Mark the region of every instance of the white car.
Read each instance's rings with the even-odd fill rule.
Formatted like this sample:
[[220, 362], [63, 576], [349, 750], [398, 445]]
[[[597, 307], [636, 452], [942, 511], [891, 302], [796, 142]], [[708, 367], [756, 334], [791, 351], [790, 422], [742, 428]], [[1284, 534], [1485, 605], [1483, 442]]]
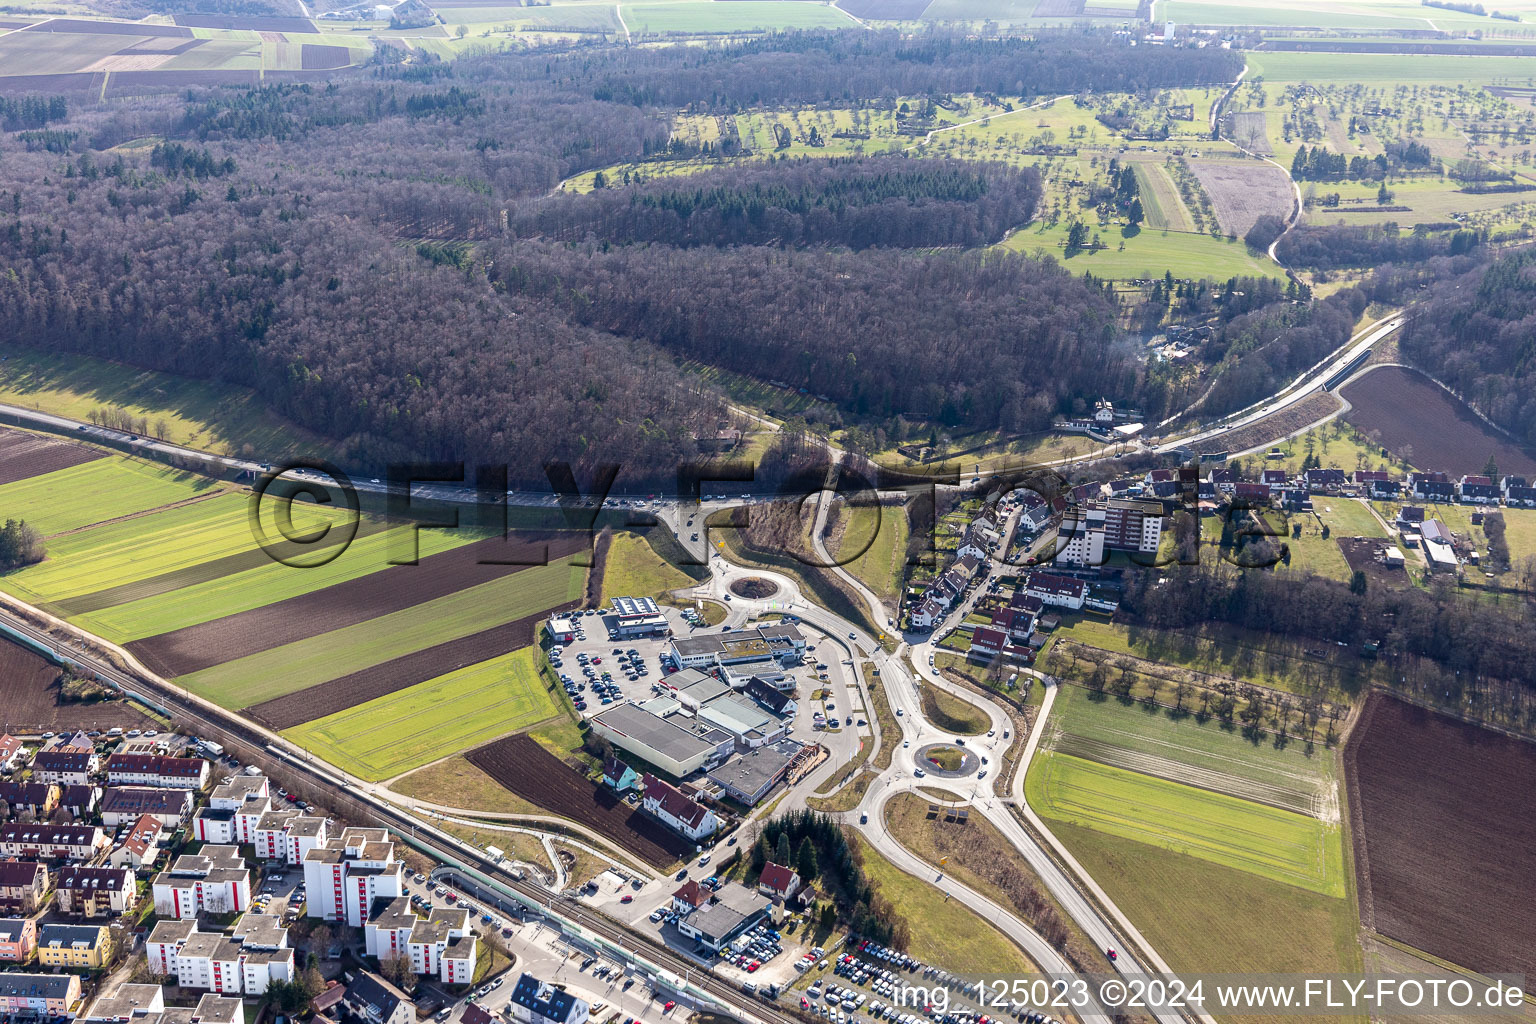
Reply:
[[925, 777], [925, 771], [921, 768], [916, 768], [914, 771], [914, 776], [920, 778]]

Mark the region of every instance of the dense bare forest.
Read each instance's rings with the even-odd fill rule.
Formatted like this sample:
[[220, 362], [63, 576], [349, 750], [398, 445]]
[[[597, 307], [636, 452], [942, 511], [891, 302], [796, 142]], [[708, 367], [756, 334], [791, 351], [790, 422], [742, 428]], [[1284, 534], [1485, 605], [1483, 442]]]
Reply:
[[1399, 347], [1406, 359], [1451, 386], [1485, 415], [1528, 442], [1536, 442], [1536, 252], [1526, 249], [1436, 283], [1429, 301], [1421, 303], [1403, 331]]
[[1041, 194], [1039, 171], [975, 162], [890, 156], [865, 159], [803, 159], [725, 168], [705, 173], [636, 184], [607, 182], [585, 195], [542, 198], [525, 204], [511, 222], [512, 233], [565, 240], [592, 238], [616, 243], [657, 242], [681, 246], [758, 244], [908, 247], [975, 246], [999, 242], [1008, 230], [1032, 219]]
[[[935, 417], [958, 424], [1034, 429], [1085, 396], [1134, 392], [1138, 369], [1118, 354], [1110, 308], [1098, 289], [1046, 264], [933, 249], [993, 237], [1031, 213], [1037, 188], [1030, 173], [873, 159], [811, 170], [794, 162], [707, 175], [713, 193], [683, 219], [658, 185], [573, 202], [594, 234], [628, 241], [651, 232], [677, 243], [574, 247], [505, 230], [568, 175], [623, 163], [678, 156], [669, 141], [676, 108], [719, 109], [760, 102], [893, 104], [898, 95], [1009, 91], [1014, 94], [1208, 83], [1230, 79], [1241, 59], [1226, 50], [1128, 46], [1103, 33], [1066, 33], [1009, 41], [847, 32], [791, 33], [722, 47], [584, 48], [438, 63], [378, 64], [361, 77], [325, 85], [201, 88], [97, 104], [92, 96], [16, 107], [13, 118], [48, 129], [0, 139], [0, 339], [250, 386], [297, 423], [346, 441], [350, 459], [367, 466], [406, 456], [511, 462], [533, 475], [544, 458], [624, 462], [631, 476], [662, 478], [721, 417], [720, 403], [684, 386], [674, 354], [803, 385], [858, 415]], [[738, 249], [690, 249], [693, 217], [712, 218], [748, 192], [783, 214], [770, 229], [742, 230]], [[666, 229], [624, 224], [630, 202], [673, 210]], [[814, 197], [841, 192], [836, 211], [822, 219]], [[920, 244], [921, 254], [880, 247]]]

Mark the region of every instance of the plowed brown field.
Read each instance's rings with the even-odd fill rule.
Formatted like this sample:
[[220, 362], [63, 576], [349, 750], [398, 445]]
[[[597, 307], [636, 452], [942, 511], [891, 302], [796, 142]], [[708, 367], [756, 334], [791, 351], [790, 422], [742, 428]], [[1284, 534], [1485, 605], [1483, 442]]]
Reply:
[[1380, 694], [1370, 696], [1345, 752], [1362, 919], [1369, 928], [1456, 964], [1484, 973], [1521, 972], [1536, 977], [1536, 915], [1530, 913], [1529, 888], [1536, 864], [1536, 745], [1482, 729]]
[[0, 485], [6, 484], [85, 463], [102, 457], [100, 453], [81, 445], [21, 431], [0, 428]]
[[467, 754], [467, 759], [508, 790], [544, 808], [596, 830], [656, 867], [666, 867], [692, 851], [693, 844], [649, 815], [623, 802], [610, 788], [595, 785], [523, 733], [490, 743]]
[[1354, 406], [1344, 419], [1366, 434], [1379, 430], [1381, 445], [1418, 468], [1456, 475], [1481, 474], [1491, 454], [1502, 474], [1536, 475], [1536, 458], [1483, 424], [1465, 404], [1417, 372], [1403, 367], [1386, 366], [1369, 372], [1341, 389], [1340, 395]]
[[16, 643], [0, 639], [0, 732], [33, 734], [50, 730], [132, 728], [154, 723], [132, 704], [121, 699], [94, 703], [62, 703], [58, 702], [60, 668], [38, 654]]
[[[529, 566], [480, 564], [481, 559], [513, 557], [499, 538], [470, 544], [423, 559], [419, 564], [396, 566], [283, 601], [130, 643], [128, 649], [154, 671], [168, 678], [186, 674], [365, 621], [512, 574]], [[590, 542], [587, 534], [574, 531], [541, 538], [524, 538], [528, 545], [516, 548], [530, 559], [542, 556], [546, 542], [550, 561], [579, 551]]]

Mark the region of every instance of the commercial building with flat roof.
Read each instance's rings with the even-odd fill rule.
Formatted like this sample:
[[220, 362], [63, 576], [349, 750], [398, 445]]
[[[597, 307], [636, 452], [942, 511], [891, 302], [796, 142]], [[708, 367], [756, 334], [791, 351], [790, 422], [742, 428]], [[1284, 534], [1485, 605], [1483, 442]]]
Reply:
[[806, 747], [793, 739], [783, 739], [777, 742], [760, 746], [732, 759], [710, 771], [707, 777], [722, 788], [731, 798], [749, 806], [755, 805], [764, 798], [785, 775], [795, 759]]
[[665, 633], [669, 627], [665, 617], [652, 598], [614, 597], [611, 602], [612, 613], [605, 617], [605, 624], [612, 635], [624, 638]]
[[591, 717], [589, 723], [592, 729], [615, 746], [656, 765], [667, 773], [679, 778], [689, 775], [728, 752], [732, 740], [728, 735], [724, 736], [727, 751], [721, 751], [719, 741], [712, 742], [711, 734], [719, 731], [708, 729], [701, 733], [674, 723], [672, 718], [663, 718], [639, 706], [626, 702], [614, 706]]
[[677, 924], [678, 931], [712, 950], [719, 950], [765, 915], [771, 905], [771, 900], [736, 883], [728, 882], [718, 890], [711, 902], [680, 918]]

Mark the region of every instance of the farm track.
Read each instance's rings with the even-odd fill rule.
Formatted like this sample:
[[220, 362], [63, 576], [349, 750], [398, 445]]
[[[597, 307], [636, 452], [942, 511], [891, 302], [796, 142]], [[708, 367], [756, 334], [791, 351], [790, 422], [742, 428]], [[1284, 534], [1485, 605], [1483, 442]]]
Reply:
[[1531, 793], [1536, 791], [1536, 745], [1442, 715], [1376, 692], [1370, 696], [1345, 751], [1362, 922], [1367, 927], [1474, 971], [1536, 973], [1536, 919], [1520, 896], [1536, 873], [1536, 818], [1531, 811]]
[[242, 713], [279, 732], [353, 707], [468, 666], [530, 645], [537, 621], [579, 605], [580, 601], [570, 603], [435, 646], [243, 709]]
[[596, 830], [657, 868], [665, 868], [692, 851], [693, 844], [644, 812], [627, 804], [608, 788], [596, 785], [523, 733], [488, 744], [468, 753], [467, 759], [509, 791], [555, 813]]
[[103, 453], [72, 443], [13, 430], [0, 428], [0, 486], [83, 464], [103, 457]]
[[[583, 550], [590, 540], [586, 533], [574, 531], [545, 538], [527, 537], [509, 552], [497, 537], [434, 554], [415, 565], [399, 565], [278, 602], [128, 644], [128, 649], [155, 673], [169, 677], [188, 674], [274, 648], [361, 623], [512, 574]], [[528, 559], [529, 565], [482, 564], [480, 559]]]

